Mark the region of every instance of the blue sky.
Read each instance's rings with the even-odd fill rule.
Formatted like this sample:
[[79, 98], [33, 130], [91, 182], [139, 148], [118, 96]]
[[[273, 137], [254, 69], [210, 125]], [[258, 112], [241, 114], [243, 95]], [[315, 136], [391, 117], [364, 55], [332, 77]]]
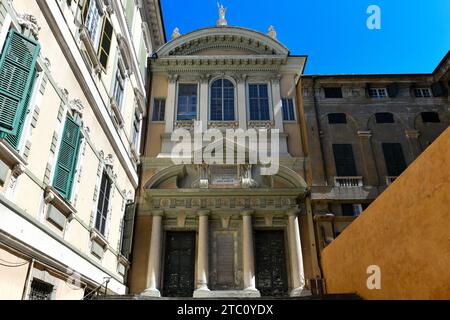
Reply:
[[[223, 5], [228, 8], [227, 17], [229, 25], [245, 27], [266, 33], [270, 24], [274, 25], [278, 34], [278, 39], [295, 55], [309, 55], [306, 74], [397, 73], [427, 73], [432, 72], [450, 48], [450, 0], [222, 0]], [[204, 27], [215, 25], [218, 16], [216, 0], [161, 0], [166, 32], [169, 40], [174, 27], [179, 27], [182, 34]], [[365, 12], [370, 5], [378, 5], [381, 9], [381, 30], [369, 30], [365, 24], [369, 15]]]

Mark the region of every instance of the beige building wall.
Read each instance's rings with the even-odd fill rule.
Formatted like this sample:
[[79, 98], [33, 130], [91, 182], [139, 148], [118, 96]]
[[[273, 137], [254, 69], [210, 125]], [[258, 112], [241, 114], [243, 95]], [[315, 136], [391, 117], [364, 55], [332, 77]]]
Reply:
[[[448, 129], [378, 198], [378, 199], [330, 245], [322, 253], [322, 265], [328, 293], [334, 294], [355, 293], [366, 299], [450, 299], [450, 275], [447, 268], [450, 263], [448, 228], [449, 222], [449, 199], [450, 181], [448, 171], [450, 160], [450, 129]], [[380, 267], [380, 289], [370, 290], [367, 285], [368, 279], [373, 273], [367, 273], [368, 266]]]

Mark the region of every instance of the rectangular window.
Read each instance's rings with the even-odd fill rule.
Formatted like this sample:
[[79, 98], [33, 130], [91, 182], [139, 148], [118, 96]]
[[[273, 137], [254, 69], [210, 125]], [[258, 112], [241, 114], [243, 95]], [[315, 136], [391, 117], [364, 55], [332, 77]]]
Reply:
[[285, 121], [295, 121], [295, 113], [294, 102], [292, 98], [288, 98], [286, 99], [282, 99], [282, 103], [283, 119]]
[[117, 67], [117, 68], [113, 92], [113, 97], [115, 100], [120, 110], [122, 105], [124, 92], [125, 86], [125, 76], [120, 66]]
[[104, 21], [103, 22], [103, 27], [101, 35], [101, 39], [98, 54], [101, 66], [105, 69], [107, 68], [111, 46], [113, 32], [113, 28], [111, 23], [109, 19], [105, 17]]
[[250, 114], [250, 121], [269, 121], [270, 119], [269, 101], [268, 86], [267, 84], [249, 84], [249, 92]]
[[375, 113], [376, 123], [381, 124], [394, 123], [394, 117], [392, 113], [386, 113], [382, 112], [384, 113]]
[[112, 185], [111, 181], [108, 176], [108, 174], [104, 171], [102, 177], [99, 196], [97, 208], [97, 213], [96, 217], [95, 228], [103, 235], [105, 235], [109, 206], [111, 189]]
[[346, 114], [344, 113], [331, 113], [333, 114], [328, 114], [328, 120], [329, 124], [345, 124], [347, 123]]
[[440, 121], [439, 114], [436, 112], [422, 112], [421, 114], [422, 122], [425, 123], [440, 123]]
[[152, 117], [152, 121], [159, 122], [165, 121], [165, 99], [154, 99], [153, 113]]
[[406, 164], [401, 144], [399, 143], [383, 143], [382, 146], [386, 164], [388, 176], [395, 177], [400, 176], [402, 172], [406, 169]]
[[71, 193], [75, 174], [80, 143], [81, 138], [80, 125], [78, 124], [67, 115], [61, 143], [58, 156], [53, 184], [54, 187], [65, 199], [70, 200]]
[[385, 98], [388, 96], [386, 88], [370, 88], [369, 91], [369, 95], [371, 98], [375, 98], [380, 99]]
[[336, 170], [337, 176], [342, 177], [352, 177], [357, 176], [357, 172], [354, 157], [353, 149], [351, 144], [333, 144], [333, 151], [335, 160]]
[[134, 115], [133, 125], [132, 138], [132, 142], [133, 146], [136, 151], [139, 151], [140, 133], [141, 123], [141, 119], [140, 114], [138, 111], [138, 109], [136, 109]]
[[324, 88], [325, 96], [325, 98], [343, 98], [342, 91], [343, 90], [339, 87], [330, 87], [328, 88]]
[[177, 120], [181, 121], [186, 120], [193, 120], [197, 119], [197, 84], [180, 84], [178, 90], [178, 101]]
[[16, 151], [19, 147], [20, 138], [32, 95], [33, 89], [37, 74], [36, 67], [36, 63], [40, 48], [39, 44], [23, 36], [15, 30], [11, 30], [5, 43], [0, 59], [0, 137], [5, 139]]
[[51, 300], [52, 295], [54, 286], [42, 281], [37, 279], [33, 279], [30, 287], [29, 300]]
[[362, 212], [363, 210], [361, 205], [359, 204], [343, 204], [341, 205], [342, 211], [342, 215], [344, 216], [348, 216], [352, 217], [359, 216]]
[[82, 19], [88, 33], [95, 47], [97, 42], [98, 33], [98, 29], [101, 22], [101, 17], [95, 0], [85, 0], [82, 15]]
[[415, 87], [414, 92], [415, 97], [420, 98], [427, 98], [432, 97], [432, 94], [430, 88], [416, 88]]

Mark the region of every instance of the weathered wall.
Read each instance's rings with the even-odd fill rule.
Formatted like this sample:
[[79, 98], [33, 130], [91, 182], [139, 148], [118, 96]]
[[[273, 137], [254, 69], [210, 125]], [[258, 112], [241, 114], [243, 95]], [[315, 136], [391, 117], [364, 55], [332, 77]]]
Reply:
[[[450, 174], [450, 129], [447, 129], [395, 182], [389, 189], [385, 192], [351, 225], [329, 246], [322, 253], [322, 265], [329, 293], [356, 293], [366, 299], [450, 299], [450, 228]], [[366, 285], [369, 275], [365, 272], [370, 265], [378, 265], [381, 269], [381, 290], [369, 290]]]

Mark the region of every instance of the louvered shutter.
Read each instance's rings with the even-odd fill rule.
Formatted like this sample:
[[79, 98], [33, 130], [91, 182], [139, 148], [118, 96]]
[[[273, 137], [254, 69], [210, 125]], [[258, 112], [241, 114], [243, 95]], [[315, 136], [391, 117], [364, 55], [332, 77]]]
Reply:
[[333, 149], [335, 161], [336, 166], [337, 176], [344, 177], [348, 177], [357, 176], [357, 172], [354, 157], [353, 149], [351, 144], [333, 144]]
[[123, 227], [122, 244], [121, 251], [122, 255], [128, 259], [130, 258], [130, 256], [132, 248], [132, 243], [134, 227], [135, 217], [135, 211], [136, 205], [133, 203], [127, 205], [125, 210], [125, 214], [123, 223]]
[[19, 136], [19, 130], [26, 114], [30, 98], [30, 94], [36, 73], [35, 67], [40, 48], [39, 44], [23, 36], [15, 30], [11, 30], [8, 37], [0, 59], [0, 131], [15, 136]]
[[67, 199], [69, 199], [71, 193], [76, 167], [77, 160], [80, 141], [80, 126], [69, 117], [67, 117], [65, 125], [57, 162], [55, 175], [53, 183], [54, 188], [59, 191], [61, 195]]
[[388, 175], [393, 177], [400, 176], [406, 168], [406, 164], [401, 144], [399, 143], [383, 143], [382, 146], [386, 164], [387, 170]]

